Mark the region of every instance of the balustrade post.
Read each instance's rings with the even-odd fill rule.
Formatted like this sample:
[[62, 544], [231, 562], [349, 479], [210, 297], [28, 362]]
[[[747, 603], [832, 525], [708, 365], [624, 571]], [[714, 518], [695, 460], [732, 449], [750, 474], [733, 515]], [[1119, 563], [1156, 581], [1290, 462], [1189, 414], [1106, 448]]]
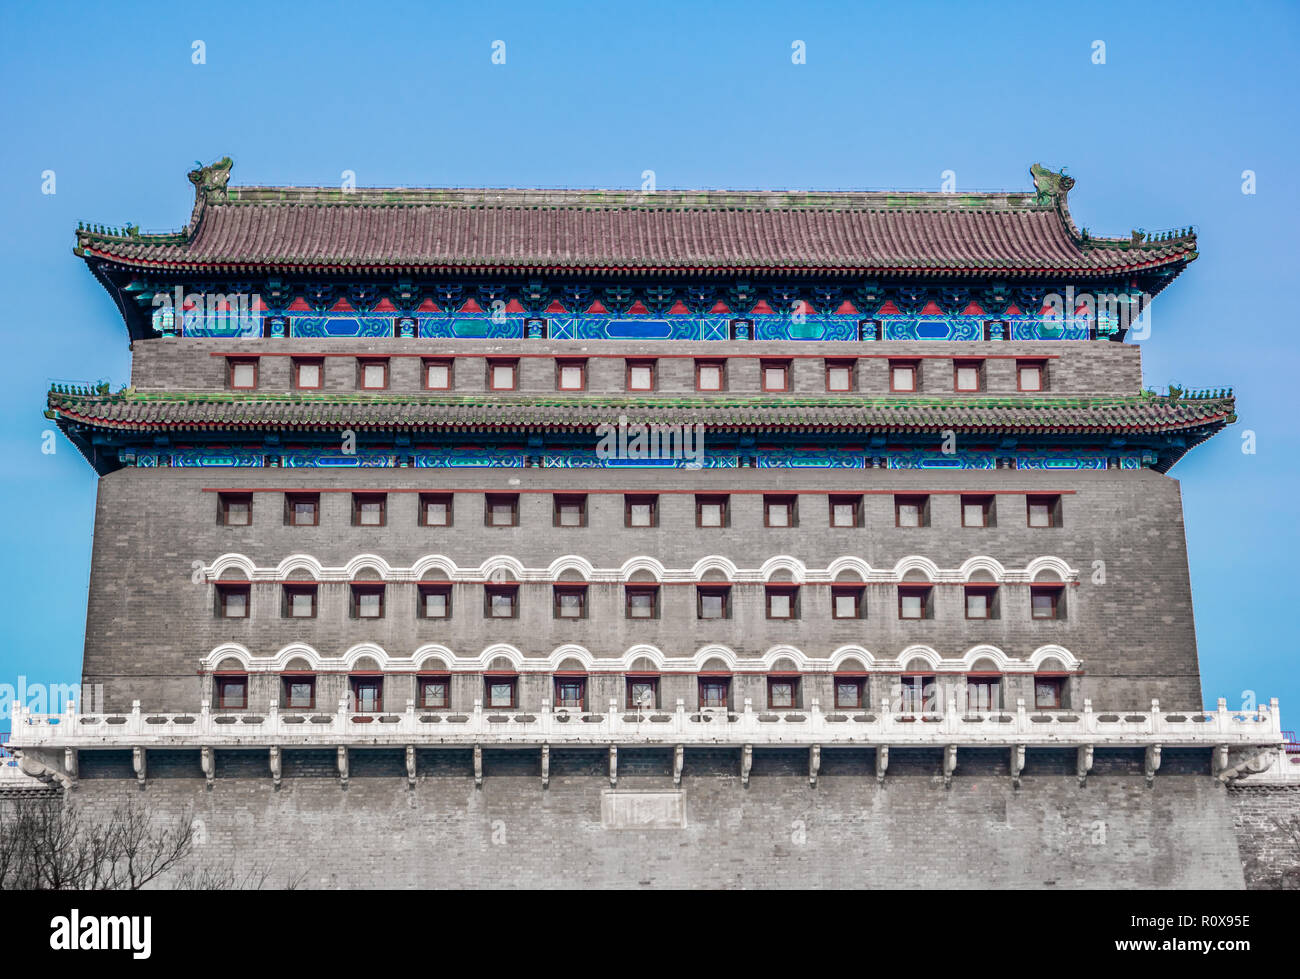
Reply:
[[347, 733], [348, 729], [347, 717], [348, 713], [348, 699], [346, 695], [342, 695], [339, 700], [338, 707], [335, 719], [335, 730], [339, 735], [343, 735]]
[[[542, 699], [539, 715], [540, 725], [540, 730], [549, 738], [553, 729], [553, 713], [551, 703], [548, 699]], [[543, 786], [547, 784], [549, 776], [548, 773], [543, 780]], [[545, 754], [543, 758], [549, 758]]]
[[1020, 733], [1028, 733], [1028, 724], [1024, 697], [1017, 698], [1016, 707], [1016, 730]]
[[1269, 699], [1269, 706], [1270, 722], [1269, 727], [1270, 733], [1275, 734], [1280, 741], [1281, 735], [1279, 704], [1278, 698], [1274, 697]]
[[1217, 701], [1216, 717], [1217, 733], [1226, 733], [1228, 729], [1228, 713], [1226, 703], [1226, 698], [1219, 697]]
[[686, 720], [684, 702], [684, 698], [677, 698], [676, 701], [674, 725], [676, 733], [680, 734], [684, 734], [686, 730]]
[[946, 702], [946, 708], [942, 721], [943, 730], [947, 733], [956, 733], [958, 721], [956, 706], [956, 696], [950, 692]]
[[143, 730], [141, 703], [139, 700], [132, 700], [131, 718], [129, 726], [132, 733], [139, 735]]
[[405, 714], [399, 725], [407, 733], [414, 733], [418, 726], [415, 715], [415, 700], [407, 698]]
[[1159, 703], [1159, 699], [1152, 699], [1151, 704], [1151, 711], [1150, 718], [1147, 725], [1147, 732], [1153, 734], [1164, 730], [1163, 718], [1161, 717]]
[[206, 735], [211, 733], [211, 720], [210, 701], [206, 699], [202, 699], [200, 704], [199, 721], [199, 727], [200, 733]]
[[812, 698], [809, 703], [810, 727], [813, 732], [820, 734], [824, 729], [824, 719], [820, 710], [819, 698]]
[[607, 728], [611, 735], [621, 730], [621, 717], [618, 712], [617, 703], [617, 699], [611, 697], [608, 702], [609, 709], [606, 716]]
[[1093, 733], [1094, 729], [1095, 720], [1092, 709], [1092, 702], [1090, 698], [1085, 698], [1083, 711], [1084, 729], [1085, 733]]
[[[482, 698], [475, 698], [473, 710], [473, 732], [477, 735], [482, 735], [484, 727], [483, 714], [483, 703]], [[476, 744], [476, 761], [479, 754], [479, 749]], [[477, 784], [481, 785], [481, 774], [477, 780]]]

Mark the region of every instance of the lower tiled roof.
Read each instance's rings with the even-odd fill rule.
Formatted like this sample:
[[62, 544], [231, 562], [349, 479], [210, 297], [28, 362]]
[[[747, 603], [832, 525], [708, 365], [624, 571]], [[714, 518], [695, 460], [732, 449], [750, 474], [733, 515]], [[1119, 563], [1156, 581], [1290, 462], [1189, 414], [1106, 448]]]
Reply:
[[544, 397], [531, 396], [475, 397], [368, 395], [304, 395], [169, 393], [74, 394], [50, 392], [48, 416], [65, 423], [125, 431], [286, 429], [291, 430], [523, 430], [584, 431], [625, 418], [627, 423], [674, 425], [702, 423], [712, 429], [787, 431], [888, 431], [931, 430], [1049, 432], [1166, 432], [1222, 426], [1236, 420], [1232, 396], [1188, 399], [1148, 394], [1129, 396], [1061, 397], [1039, 395], [995, 398], [855, 397], [676, 398]]

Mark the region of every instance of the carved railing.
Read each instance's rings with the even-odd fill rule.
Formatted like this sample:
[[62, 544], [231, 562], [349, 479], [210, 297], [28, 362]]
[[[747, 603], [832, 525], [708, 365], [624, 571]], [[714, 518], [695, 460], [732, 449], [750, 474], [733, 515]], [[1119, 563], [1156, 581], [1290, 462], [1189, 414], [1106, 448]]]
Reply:
[[292, 745], [444, 745], [592, 743], [603, 744], [727, 744], [1042, 745], [1282, 745], [1283, 738], [1276, 699], [1252, 711], [1230, 711], [1221, 699], [1216, 710], [1162, 711], [1154, 700], [1149, 711], [1098, 711], [1086, 700], [1082, 710], [1028, 710], [1020, 700], [1013, 710], [962, 713], [951, 699], [942, 713], [909, 713], [873, 709], [823, 711], [815, 700], [807, 710], [755, 710], [747, 699], [742, 710], [687, 709], [680, 699], [673, 710], [627, 710], [611, 700], [606, 711], [570, 711], [543, 704], [539, 711], [497, 710], [478, 703], [468, 712], [418, 710], [411, 701], [403, 712], [362, 713], [350, 709], [345, 699], [332, 711], [283, 711], [272, 703], [266, 711], [212, 711], [206, 701], [198, 711], [186, 713], [142, 712], [137, 701], [131, 712], [87, 714], [35, 714], [16, 707], [12, 724], [12, 744], [18, 748], [76, 748]]

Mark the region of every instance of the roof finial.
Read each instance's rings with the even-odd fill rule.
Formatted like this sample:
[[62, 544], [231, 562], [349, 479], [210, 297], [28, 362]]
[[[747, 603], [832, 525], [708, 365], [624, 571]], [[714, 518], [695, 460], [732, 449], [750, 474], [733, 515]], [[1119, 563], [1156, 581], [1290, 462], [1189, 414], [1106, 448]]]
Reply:
[[1052, 171], [1036, 163], [1031, 166], [1031, 174], [1036, 190], [1036, 197], [1035, 204], [1044, 205], [1052, 203], [1053, 198], [1059, 198], [1063, 203], [1068, 191], [1075, 185], [1075, 180], [1066, 174], [1066, 168], [1062, 168], [1060, 172]]
[[226, 189], [234, 162], [228, 155], [208, 166], [200, 166], [186, 174], [196, 188], [196, 194], [209, 203], [214, 203], [226, 200]]

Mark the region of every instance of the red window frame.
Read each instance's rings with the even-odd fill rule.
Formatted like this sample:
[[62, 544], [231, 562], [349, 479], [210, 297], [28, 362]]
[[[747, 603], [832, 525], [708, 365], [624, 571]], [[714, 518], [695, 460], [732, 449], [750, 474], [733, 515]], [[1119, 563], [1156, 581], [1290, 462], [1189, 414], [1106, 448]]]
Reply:
[[[889, 380], [891, 393], [917, 393], [920, 389], [920, 366], [917, 361], [903, 360], [889, 360]], [[906, 388], [897, 387], [895, 371], [905, 369], [911, 370], [911, 386]]]
[[[492, 584], [484, 586], [484, 617], [490, 619], [513, 619], [519, 617], [519, 587], [517, 583], [505, 585]], [[493, 599], [497, 596], [510, 597], [510, 615], [493, 615]]]
[[[388, 390], [390, 382], [390, 365], [387, 358], [357, 358], [358, 374], [357, 385], [359, 390], [371, 391]], [[383, 383], [378, 386], [366, 384], [367, 367], [381, 367], [383, 372]]]
[[[696, 508], [696, 528], [717, 529], [727, 528], [730, 524], [730, 517], [729, 496], [717, 494], [697, 494], [695, 498]], [[717, 505], [721, 507], [719, 524], [703, 524], [702, 519], [703, 507]]]
[[[965, 619], [979, 621], [995, 619], [994, 611], [997, 594], [997, 586], [993, 584], [966, 584], [963, 589], [963, 611]], [[970, 604], [968, 599], [971, 594], [981, 594], [985, 596], [985, 615], [979, 616], [970, 614]]]
[[[448, 493], [420, 493], [418, 499], [419, 510], [418, 517], [419, 526], [432, 527], [452, 527], [454, 523], [454, 494]], [[442, 504], [445, 508], [446, 518], [445, 522], [439, 523], [430, 522], [428, 518], [428, 507], [434, 504]]]
[[[487, 362], [486, 377], [487, 389], [493, 391], [512, 391], [518, 389], [519, 377], [519, 361], [514, 359], [488, 358]], [[509, 367], [511, 371], [511, 384], [507, 386], [497, 386], [495, 372], [496, 367]]]
[[[1031, 619], [1038, 621], [1050, 621], [1062, 618], [1062, 598], [1065, 587], [1061, 584], [1032, 584], [1030, 588]], [[1039, 615], [1035, 600], [1045, 596], [1050, 598], [1050, 614]]]
[[[625, 387], [628, 392], [654, 392], [657, 388], [657, 362], [652, 359], [627, 359], [625, 366]], [[634, 387], [632, 383], [632, 371], [637, 368], [644, 368], [649, 370], [649, 387]]]
[[[898, 619], [906, 621], [921, 621], [931, 618], [933, 584], [904, 584], [898, 586]], [[921, 614], [917, 616], [904, 616], [903, 611], [903, 600], [905, 596], [912, 597], [919, 597], [921, 601]]]
[[[765, 618], [785, 621], [799, 619], [799, 587], [795, 585], [766, 585], [765, 590]], [[778, 595], [789, 596], [789, 615], [775, 616], [772, 611], [772, 598]]]
[[[771, 710], [799, 710], [800, 681], [802, 677], [791, 675], [768, 675], [766, 684], [767, 692], [767, 707]], [[789, 704], [775, 704], [774, 687], [788, 685], [790, 689]]]
[[[1066, 677], [1058, 675], [1052, 675], [1036, 674], [1034, 678], [1034, 703], [1035, 709], [1065, 709]], [[1044, 704], [1043, 691], [1050, 691], [1050, 702]]]
[[[797, 495], [763, 495], [763, 508], [764, 526], [768, 528], [783, 529], [798, 527], [798, 518]], [[786, 511], [786, 523], [771, 523], [771, 511], [772, 507], [783, 507]]]
[[[850, 393], [856, 390], [856, 360], [850, 359], [826, 359], [825, 364], [825, 390], [829, 393]], [[831, 374], [832, 370], [847, 370], [847, 386], [842, 388], [831, 387]]]
[[[223, 619], [238, 619], [247, 620], [251, 618], [251, 582], [218, 582], [215, 584], [217, 617]], [[228, 599], [236, 595], [240, 595], [244, 598], [242, 615], [232, 615], [228, 613]]]
[[[318, 526], [320, 522], [320, 493], [285, 493], [284, 499], [285, 503], [284, 521], [286, 526]], [[300, 519], [300, 514], [297, 508], [301, 505], [310, 505], [311, 520]]]
[[[292, 366], [294, 385], [295, 390], [321, 390], [324, 386], [324, 360], [320, 358], [293, 358]], [[301, 371], [304, 366], [315, 366], [318, 370], [318, 383], [314, 385], [302, 384]]]
[[[636, 529], [646, 529], [658, 527], [658, 495], [628, 494], [624, 497], [625, 503], [625, 527]], [[649, 506], [649, 524], [633, 524], [632, 519], [632, 510], [634, 506]]]
[[[587, 386], [587, 363], [585, 359], [565, 358], [556, 359], [555, 387], [557, 391], [585, 391]], [[567, 387], [562, 384], [565, 369], [577, 369], [579, 384], [575, 387]]]
[[[831, 494], [828, 498], [829, 503], [828, 512], [829, 527], [850, 528], [862, 526], [863, 498], [861, 494]], [[836, 510], [837, 506], [850, 506], [852, 510], [852, 522], [848, 524], [837, 523], [835, 519]]]
[[[831, 610], [833, 619], [857, 619], [862, 617], [863, 602], [865, 586], [857, 584], [851, 585], [832, 585], [831, 590]], [[840, 615], [838, 599], [842, 597], [849, 597], [853, 599], [854, 607], [852, 615]]]
[[[519, 526], [519, 494], [497, 494], [485, 494], [484, 525], [490, 527], [512, 527]], [[510, 506], [510, 523], [495, 523], [492, 518], [493, 509], [498, 506]]]
[[[218, 523], [223, 526], [251, 526], [253, 518], [253, 494], [242, 492], [231, 493], [227, 492], [218, 493]], [[230, 518], [231, 504], [244, 504], [247, 520], [241, 523], [231, 523]]]
[[[451, 688], [450, 676], [446, 674], [434, 674], [417, 676], [417, 709], [424, 711], [435, 710], [450, 710]], [[429, 704], [428, 692], [440, 688], [442, 692], [440, 704]]]
[[[362, 583], [352, 582], [350, 586], [350, 598], [351, 618], [359, 620], [375, 620], [385, 618], [386, 606], [385, 583], [366, 582]], [[378, 595], [378, 614], [371, 616], [361, 614], [362, 603], [361, 598], [368, 595]]]
[[[731, 585], [697, 585], [696, 589], [697, 605], [697, 619], [706, 620], [731, 619]], [[722, 614], [718, 616], [704, 616], [703, 611], [703, 598], [707, 595], [721, 597], [722, 601]]]
[[[625, 618], [636, 620], [653, 620], [659, 618], [660, 595], [659, 584], [627, 584], [625, 588]], [[650, 616], [637, 616], [632, 614], [633, 605], [632, 601], [633, 595], [650, 595]]]
[[700, 676], [698, 680], [698, 692], [700, 709], [730, 709], [731, 681], [731, 676]]
[[586, 710], [587, 676], [567, 675], [569, 676], [555, 676], [553, 686], [554, 706], [558, 709], [576, 710], [581, 712]]
[[[553, 526], [574, 529], [587, 527], [587, 516], [588, 498], [586, 494], [558, 494], [553, 494]], [[562, 523], [562, 514], [564, 510], [577, 507], [578, 523]]]
[[[514, 674], [489, 674], [484, 676], [484, 706], [488, 709], [496, 710], [507, 709], [514, 709], [518, 703], [518, 676]], [[509, 702], [505, 704], [493, 703], [492, 691], [494, 686], [503, 686], [508, 687], [509, 695]]]
[[[454, 387], [454, 360], [445, 358], [423, 358], [421, 364], [423, 390], [440, 391], [448, 391]], [[446, 371], [446, 384], [438, 386], [429, 384], [429, 372], [431, 367], [444, 367]]]
[[[1043, 360], [1016, 360], [1017, 391], [1028, 393], [1040, 393], [1048, 389], [1047, 363]], [[1038, 387], [1025, 387], [1023, 372], [1027, 368], [1031, 369], [1036, 368], [1038, 372]]]
[[[659, 677], [655, 675], [627, 675], [625, 685], [627, 710], [659, 710]], [[635, 687], [644, 685], [650, 687], [650, 704], [638, 703], [635, 699]]]
[[[247, 709], [249, 700], [249, 678], [247, 674], [229, 674], [227, 675], [217, 675], [214, 679], [214, 689], [216, 706], [218, 710], [242, 710]], [[239, 703], [230, 702], [228, 688], [237, 686], [240, 690]]]
[[[833, 700], [835, 709], [864, 709], [866, 702], [865, 692], [866, 684], [866, 677], [854, 676], [835, 675], [833, 679]], [[856, 697], [854, 703], [845, 703], [841, 696], [841, 686], [851, 686], [855, 687]]]
[[[386, 526], [387, 503], [387, 493], [352, 493], [352, 526], [371, 528]], [[379, 504], [379, 523], [363, 522], [362, 515], [365, 511], [365, 506]]]
[[[896, 527], [910, 529], [916, 529], [929, 526], [929, 495], [897, 495], [894, 497], [895, 509]], [[914, 524], [904, 524], [901, 519], [902, 510], [903, 506], [916, 506], [918, 523]]]
[[[316, 706], [316, 676], [312, 674], [290, 674], [281, 674], [281, 683], [282, 699], [286, 710], [314, 710]], [[308, 695], [306, 703], [294, 703], [293, 688], [296, 684], [306, 686]]]
[[[368, 674], [350, 675], [348, 688], [349, 696], [349, 707], [351, 712], [376, 714], [383, 712], [383, 703], [384, 685], [382, 676]], [[374, 695], [373, 707], [362, 708], [361, 690], [368, 690], [373, 691]]]
[[[962, 495], [960, 499], [961, 515], [961, 525], [966, 528], [985, 529], [993, 526], [991, 519], [993, 515], [994, 497], [990, 495]], [[977, 524], [967, 523], [967, 507], [976, 507], [980, 507], [981, 522]]]
[[[953, 388], [956, 393], [977, 393], [983, 390], [984, 384], [984, 365], [982, 360], [954, 360], [953, 367]], [[975, 385], [971, 387], [963, 387], [960, 382], [960, 372], [964, 369], [973, 369], [975, 373]]]
[[[228, 357], [227, 361], [228, 369], [228, 385], [231, 390], [257, 390], [260, 372], [258, 358], [248, 357]], [[235, 384], [236, 367], [252, 367], [252, 383], [243, 385]]]
[[[451, 618], [452, 614], [452, 586], [448, 584], [418, 584], [417, 589], [417, 616], [424, 619], [443, 620]], [[435, 594], [444, 596], [444, 602], [445, 614], [440, 616], [429, 615], [427, 609], [427, 597]]]
[[[764, 359], [760, 361], [761, 385], [761, 391], [771, 393], [780, 393], [789, 392], [792, 388], [791, 382], [792, 362], [788, 360], [780, 360]], [[769, 384], [768, 374], [769, 370], [781, 370], [782, 387], [774, 387]]]
[[[288, 582], [283, 585], [282, 594], [282, 617], [294, 619], [316, 618], [318, 613], [318, 585], [314, 583], [296, 583]], [[294, 602], [294, 596], [306, 594], [311, 598], [311, 610], [309, 615], [302, 616], [293, 614]]]
[[[1047, 529], [1054, 528], [1060, 525], [1060, 513], [1061, 499], [1060, 495], [1027, 495], [1026, 500], [1026, 526], [1033, 529]], [[1033, 524], [1032, 519], [1033, 508], [1037, 506], [1046, 507], [1048, 522], [1045, 524]]]
[[[968, 674], [966, 680], [966, 710], [976, 710], [999, 711], [1003, 709], [1002, 700], [1002, 678], [1000, 674], [980, 673], [976, 674]], [[980, 688], [988, 688], [991, 692], [988, 698], [988, 706], [984, 706], [978, 703], [972, 706], [971, 687]], [[979, 696], [977, 700], [985, 699]]]
[[[588, 585], [584, 584], [555, 584], [553, 588], [553, 618], [571, 620], [587, 618], [588, 607], [587, 600]], [[575, 594], [578, 598], [578, 614], [575, 616], [561, 615], [562, 596], [570, 596]]]
[[[726, 360], [696, 360], [695, 365], [695, 388], [697, 392], [721, 392], [727, 389]], [[718, 387], [702, 387], [701, 382], [701, 368], [716, 368], [718, 372]]]

